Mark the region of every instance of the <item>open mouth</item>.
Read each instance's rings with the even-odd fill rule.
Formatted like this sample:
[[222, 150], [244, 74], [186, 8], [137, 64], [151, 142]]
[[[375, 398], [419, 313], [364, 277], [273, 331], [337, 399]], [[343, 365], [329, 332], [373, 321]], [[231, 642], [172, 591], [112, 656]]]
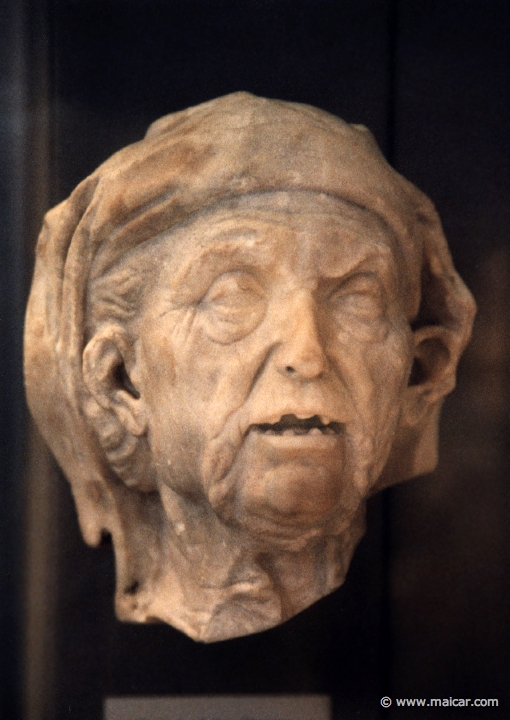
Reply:
[[332, 435], [340, 435], [342, 426], [341, 423], [333, 421], [331, 422], [324, 422], [319, 415], [315, 415], [308, 418], [299, 418], [293, 414], [287, 414], [282, 416], [278, 422], [274, 423], [264, 423], [251, 425], [249, 429], [261, 434], [277, 436]]

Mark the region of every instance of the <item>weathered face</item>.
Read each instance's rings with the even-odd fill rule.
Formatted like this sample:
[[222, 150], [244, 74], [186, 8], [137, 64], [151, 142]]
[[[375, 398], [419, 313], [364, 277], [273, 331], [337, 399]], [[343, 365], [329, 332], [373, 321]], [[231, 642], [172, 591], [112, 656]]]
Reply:
[[158, 280], [147, 297], [139, 326], [137, 387], [147, 408], [150, 446], [156, 463], [159, 483], [170, 487], [196, 505], [208, 503], [225, 523], [244, 529], [263, 541], [283, 542], [342, 531], [348, 525], [383, 468], [391, 446], [413, 357], [412, 335], [402, 299], [392, 237], [379, 219], [369, 212], [326, 196], [284, 192], [248, 197], [209, 211], [163, 239], [164, 255]]

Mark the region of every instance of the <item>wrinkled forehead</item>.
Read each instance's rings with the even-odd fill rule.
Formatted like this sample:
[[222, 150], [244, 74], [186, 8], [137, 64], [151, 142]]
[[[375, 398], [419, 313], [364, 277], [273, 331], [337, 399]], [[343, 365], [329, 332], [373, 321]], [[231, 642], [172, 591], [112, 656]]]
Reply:
[[220, 263], [237, 251], [270, 258], [286, 239], [294, 242], [296, 255], [302, 262], [324, 267], [346, 255], [352, 255], [369, 248], [378, 249], [381, 254], [393, 258], [398, 264], [399, 246], [394, 235], [381, 218], [371, 211], [325, 193], [294, 191], [277, 191], [244, 196], [215, 205], [197, 213], [180, 226], [162, 234], [157, 241], [171, 259], [172, 265], [184, 269], [189, 263], [214, 262]]
[[219, 272], [236, 261], [270, 266], [280, 261], [284, 246], [287, 258], [290, 249], [295, 264], [321, 275], [346, 272], [360, 262], [371, 256], [375, 265], [392, 271], [398, 280], [405, 276], [402, 251], [391, 229], [374, 212], [328, 194], [298, 191], [277, 191], [244, 196], [207, 208], [178, 227], [158, 237], [161, 264], [173, 271], [176, 284], [191, 282], [203, 266]]
[[89, 280], [88, 299], [110, 292], [108, 288], [124, 288], [133, 284], [145, 295], [158, 287], [163, 274], [166, 289], [174, 288], [180, 292], [188, 285], [191, 291], [197, 284], [206, 284], [208, 279], [239, 266], [276, 267], [282, 262], [294, 261], [293, 269], [303, 273], [307, 269], [317, 277], [340, 277], [352, 271], [358, 263], [370, 261], [374, 272], [385, 276], [390, 292], [398, 295], [406, 308], [409, 319], [413, 319], [417, 312], [420, 300], [421, 249], [406, 243], [406, 248], [384, 220], [373, 211], [341, 198], [323, 192], [284, 190], [248, 194], [219, 202], [201, 209], [181, 223], [140, 244], [111, 266], [109, 271]]

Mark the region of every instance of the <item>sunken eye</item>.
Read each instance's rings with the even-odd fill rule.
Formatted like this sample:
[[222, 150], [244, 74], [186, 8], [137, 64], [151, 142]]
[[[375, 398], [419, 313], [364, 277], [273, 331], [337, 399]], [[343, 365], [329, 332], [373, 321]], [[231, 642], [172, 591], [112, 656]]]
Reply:
[[266, 300], [264, 291], [261, 285], [250, 273], [243, 271], [234, 271], [223, 274], [216, 279], [200, 302], [199, 311], [204, 323], [204, 328], [209, 337], [218, 342], [226, 344], [240, 339], [254, 330], [263, 318], [266, 310]]
[[330, 309], [341, 328], [356, 335], [361, 340], [379, 340], [385, 326], [386, 310], [384, 296], [379, 280], [371, 273], [363, 273], [355, 276], [341, 283], [329, 296]]
[[384, 306], [382, 292], [379, 282], [375, 276], [369, 273], [357, 275], [345, 281], [330, 294], [330, 302], [340, 310], [367, 320], [376, 319], [384, 312]]

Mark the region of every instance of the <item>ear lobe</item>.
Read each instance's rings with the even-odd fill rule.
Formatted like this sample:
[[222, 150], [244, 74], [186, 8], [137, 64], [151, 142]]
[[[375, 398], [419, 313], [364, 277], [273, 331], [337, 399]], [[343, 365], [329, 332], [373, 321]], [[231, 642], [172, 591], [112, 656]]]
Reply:
[[145, 405], [138, 391], [131, 381], [130, 371], [134, 364], [134, 351], [127, 339], [123, 330], [112, 326], [108, 326], [95, 335], [88, 343], [83, 354], [83, 378], [87, 388], [100, 407], [109, 412], [114, 413], [118, 421], [127, 432], [134, 436], [140, 436], [145, 434], [147, 427]]
[[457, 359], [455, 350], [456, 340], [451, 331], [443, 326], [435, 325], [420, 328], [414, 332], [415, 348], [413, 365], [408, 386], [404, 395], [400, 427], [414, 427], [422, 421], [425, 415], [429, 413], [431, 406], [437, 403], [454, 388]]

